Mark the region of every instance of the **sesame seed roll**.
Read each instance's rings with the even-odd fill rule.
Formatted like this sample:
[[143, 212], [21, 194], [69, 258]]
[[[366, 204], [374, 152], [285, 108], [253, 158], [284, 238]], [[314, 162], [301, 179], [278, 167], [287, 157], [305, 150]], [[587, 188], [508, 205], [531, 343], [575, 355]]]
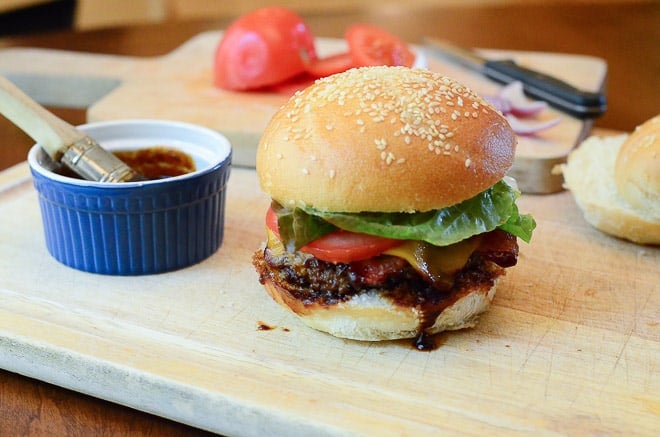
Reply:
[[320, 210], [350, 212], [407, 212], [432, 210], [459, 203], [487, 189], [503, 177], [513, 163], [516, 143], [516, 136], [502, 115], [470, 89], [449, 78], [427, 70], [402, 67], [362, 67], [321, 79], [306, 89], [298, 92], [276, 112], [262, 136], [257, 153], [257, 170], [263, 190], [275, 200], [288, 207], [309, 206]]

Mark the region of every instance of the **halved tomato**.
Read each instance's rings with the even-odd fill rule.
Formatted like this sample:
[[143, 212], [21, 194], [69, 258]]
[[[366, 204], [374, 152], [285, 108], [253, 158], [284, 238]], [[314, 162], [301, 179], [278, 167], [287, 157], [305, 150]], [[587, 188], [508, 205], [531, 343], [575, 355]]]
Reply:
[[359, 23], [351, 26], [346, 31], [345, 35], [353, 61], [355, 66], [375, 66], [379, 65], [398, 66], [404, 66], [411, 67], [415, 59], [415, 55], [410, 49], [407, 43], [396, 36], [381, 28], [373, 25]]
[[[387, 250], [403, 243], [403, 240], [392, 239], [360, 233], [356, 233], [343, 230], [337, 230], [314, 241], [302, 247], [300, 251], [310, 254], [324, 261], [336, 263], [346, 263], [368, 259], [381, 254]], [[266, 225], [275, 235], [279, 237], [278, 223], [276, 213], [269, 207], [266, 216]]]
[[316, 54], [313, 35], [307, 25], [298, 14], [288, 8], [272, 6], [260, 8], [241, 16], [227, 28], [216, 49], [214, 63], [214, 82], [217, 87], [233, 90], [244, 90], [255, 89], [278, 83], [304, 72], [305, 68], [305, 60], [316, 60]]

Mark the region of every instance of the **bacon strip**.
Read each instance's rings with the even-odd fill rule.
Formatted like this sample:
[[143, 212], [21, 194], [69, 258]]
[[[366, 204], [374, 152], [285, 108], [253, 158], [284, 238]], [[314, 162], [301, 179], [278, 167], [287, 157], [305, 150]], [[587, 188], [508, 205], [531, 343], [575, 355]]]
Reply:
[[516, 237], [502, 230], [495, 230], [484, 234], [480, 245], [476, 251], [479, 254], [485, 259], [494, 263], [502, 267], [510, 267], [516, 265], [519, 249]]

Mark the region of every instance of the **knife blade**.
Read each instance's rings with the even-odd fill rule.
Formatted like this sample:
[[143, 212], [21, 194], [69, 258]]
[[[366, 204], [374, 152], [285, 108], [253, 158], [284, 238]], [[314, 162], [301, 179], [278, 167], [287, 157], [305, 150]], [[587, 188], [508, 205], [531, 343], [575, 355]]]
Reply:
[[429, 50], [430, 54], [438, 55], [464, 66], [469, 69], [474, 70], [499, 83], [506, 84], [516, 81], [520, 81], [526, 94], [533, 98], [543, 100], [555, 108], [581, 119], [594, 118], [601, 116], [607, 110], [607, 102], [604, 93], [581, 90], [557, 78], [535, 70], [520, 66], [510, 59], [500, 60], [491, 60], [484, 58], [473, 51], [459, 47], [446, 41], [432, 38], [424, 38], [425, 47]]

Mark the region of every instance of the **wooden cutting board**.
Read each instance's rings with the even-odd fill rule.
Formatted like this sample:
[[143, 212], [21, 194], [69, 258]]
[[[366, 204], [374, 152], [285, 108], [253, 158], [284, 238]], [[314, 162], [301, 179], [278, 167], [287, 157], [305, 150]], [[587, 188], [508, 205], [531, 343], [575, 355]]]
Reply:
[[[262, 131], [272, 115], [285, 100], [286, 96], [270, 93], [238, 93], [221, 90], [212, 85], [212, 63], [214, 51], [222, 32], [207, 32], [199, 35], [167, 55], [153, 58], [141, 58], [39, 49], [15, 48], [0, 50], [0, 72], [5, 74], [41, 102], [56, 105], [87, 105], [88, 121], [95, 121], [130, 118], [160, 118], [187, 121], [215, 129], [226, 135], [234, 146], [234, 163], [243, 166], [254, 166], [256, 147]], [[511, 172], [525, 193], [547, 193], [561, 190], [561, 177], [551, 172], [552, 168], [564, 161], [567, 154], [588, 133], [592, 123], [579, 120], [550, 109], [542, 114], [541, 120], [562, 116], [561, 124], [534, 137], [520, 137], [516, 162]], [[585, 90], [596, 91], [603, 87], [607, 69], [604, 60], [584, 56], [546, 53], [481, 50], [491, 58], [513, 58], [522, 65], [549, 73]], [[483, 94], [494, 94], [500, 87], [477, 74], [440, 59], [429, 59], [429, 68], [453, 77]], [[347, 50], [343, 41], [334, 39], [318, 39], [318, 53], [325, 55]]]
[[37, 198], [25, 163], [0, 173], [0, 367], [18, 373], [226, 435], [262, 436], [321, 435], [627, 435], [652, 436], [660, 429], [660, 248], [634, 245], [599, 233], [584, 221], [569, 192], [521, 197], [520, 210], [534, 214], [539, 226], [530, 245], [521, 243], [519, 262], [502, 281], [492, 307], [475, 328], [441, 335], [437, 350], [419, 353], [407, 341], [364, 343], [339, 339], [307, 328], [271, 300], [259, 284], [249, 259], [264, 237], [264, 211], [270, 201], [260, 192], [253, 169], [234, 168], [228, 188], [225, 240], [218, 252], [199, 265], [166, 274], [140, 277], [110, 277], [79, 272], [57, 263], [45, 250]]

